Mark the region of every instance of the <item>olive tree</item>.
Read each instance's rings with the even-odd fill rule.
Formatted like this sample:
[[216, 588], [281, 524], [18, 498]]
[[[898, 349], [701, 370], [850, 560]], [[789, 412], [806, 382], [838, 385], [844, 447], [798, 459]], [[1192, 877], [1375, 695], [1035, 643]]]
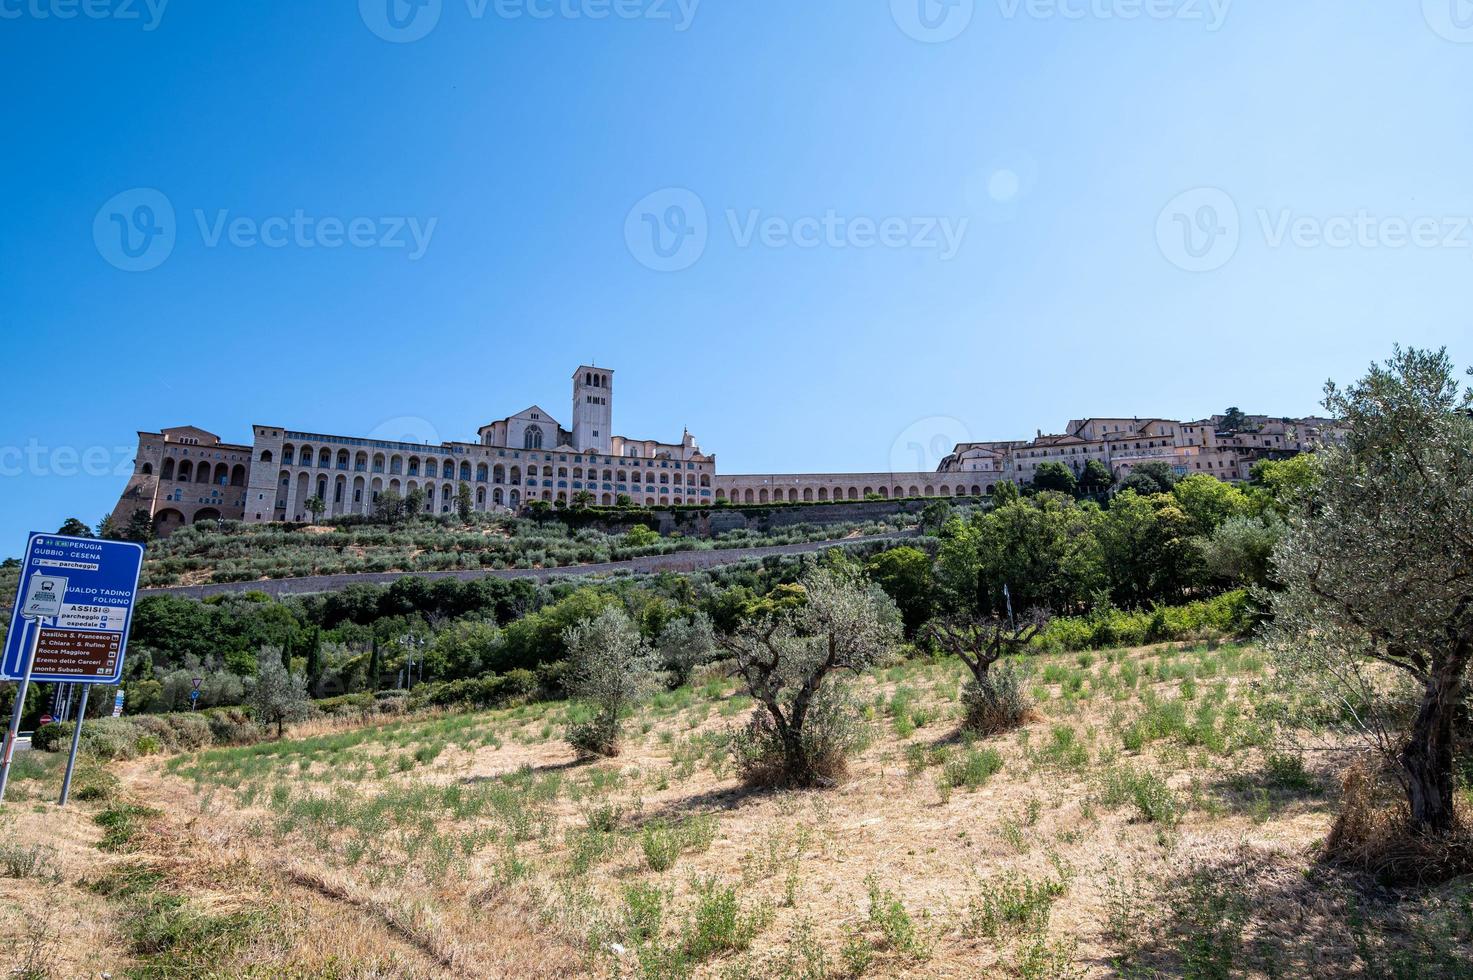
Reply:
[[854, 710], [833, 678], [837, 673], [859, 673], [880, 661], [901, 640], [900, 615], [893, 601], [876, 585], [860, 582], [837, 570], [817, 569], [804, 576], [802, 603], [751, 619], [720, 641], [735, 660], [736, 671], [759, 706], [737, 748], [738, 761], [749, 783], [811, 787], [832, 785], [843, 772], [845, 757], [857, 747], [859, 726]]
[[705, 613], [698, 611], [692, 615], [671, 620], [660, 631], [656, 645], [662, 667], [669, 672], [677, 686], [688, 683], [696, 669], [711, 663], [717, 656], [717, 642], [711, 621]]
[[1022, 653], [1047, 624], [1049, 617], [1043, 610], [1036, 609], [1017, 620], [994, 616], [978, 620], [936, 621], [929, 628], [930, 637], [938, 646], [961, 659], [972, 675], [963, 689], [964, 729], [983, 735], [997, 734], [1022, 724], [1031, 705], [1023, 688], [1023, 679], [1017, 671], [1004, 668], [995, 673], [991, 670], [1004, 655]]
[[285, 723], [305, 719], [311, 712], [312, 708], [307, 689], [306, 677], [301, 673], [289, 671], [283, 662], [280, 648], [268, 646], [262, 648], [258, 660], [258, 672], [247, 693], [247, 701], [258, 724], [264, 726], [275, 725], [277, 738], [283, 737]]
[[[1405, 793], [1411, 829], [1421, 834], [1446, 832], [1454, 827], [1454, 720], [1462, 699], [1473, 646], [1473, 415], [1473, 393], [1460, 386], [1446, 353], [1397, 349], [1393, 357], [1346, 390], [1327, 384], [1324, 406], [1349, 428], [1345, 444], [1321, 449], [1313, 458], [1317, 479], [1288, 517], [1285, 535], [1274, 554], [1275, 572], [1285, 589], [1274, 597], [1276, 643], [1307, 676], [1331, 681], [1321, 689], [1338, 700], [1384, 751]], [[1411, 702], [1403, 714], [1385, 696], [1397, 676], [1412, 688]]]
[[570, 724], [567, 740], [580, 754], [616, 756], [619, 751], [621, 716], [641, 701], [652, 685], [656, 669], [655, 655], [625, 611], [617, 606], [608, 606], [591, 618], [582, 620], [564, 630], [563, 639], [569, 655], [568, 691], [572, 699], [590, 710], [590, 719]]

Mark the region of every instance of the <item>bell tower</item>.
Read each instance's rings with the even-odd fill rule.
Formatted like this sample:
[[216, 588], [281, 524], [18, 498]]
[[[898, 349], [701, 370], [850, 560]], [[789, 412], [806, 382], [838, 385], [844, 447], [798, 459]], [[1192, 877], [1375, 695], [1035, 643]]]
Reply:
[[612, 448], [612, 370], [585, 365], [576, 369], [573, 379], [572, 431], [574, 447], [579, 452], [593, 451], [608, 454]]

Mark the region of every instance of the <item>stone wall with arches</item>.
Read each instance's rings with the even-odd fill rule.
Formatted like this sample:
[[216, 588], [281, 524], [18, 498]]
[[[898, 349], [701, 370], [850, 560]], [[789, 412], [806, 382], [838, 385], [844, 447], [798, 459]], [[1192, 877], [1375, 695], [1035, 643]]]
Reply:
[[996, 479], [981, 479], [982, 474], [915, 472], [908, 473], [809, 474], [781, 474], [720, 476], [715, 479], [716, 500], [737, 504], [848, 502], [877, 499], [946, 498], [989, 496], [995, 489]]

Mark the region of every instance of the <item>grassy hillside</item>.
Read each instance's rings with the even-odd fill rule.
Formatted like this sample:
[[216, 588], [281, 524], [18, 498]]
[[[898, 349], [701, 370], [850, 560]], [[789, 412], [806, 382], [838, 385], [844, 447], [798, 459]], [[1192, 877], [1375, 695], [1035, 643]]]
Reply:
[[[1022, 730], [978, 742], [957, 738], [956, 697], [965, 671], [953, 660], [908, 661], [855, 682], [870, 717], [868, 745], [835, 790], [752, 793], [737, 783], [722, 734], [745, 719], [752, 703], [719, 677], [661, 695], [631, 719], [622, 756], [580, 764], [560, 738], [574, 708], [562, 702], [334, 729], [328, 720], [307, 723], [286, 741], [143, 759], [88, 773], [83, 812], [9, 810], [20, 840], [61, 840], [30, 875], [54, 875], [50, 892], [7, 879], [2, 892], [27, 918], [11, 955], [47, 959], [61, 976], [87, 969], [350, 976], [894, 977], [1057, 976], [1466, 976], [1473, 930], [1469, 883], [1398, 895], [1321, 861], [1319, 849], [1339, 798], [1329, 774], [1346, 760], [1333, 734], [1300, 732], [1310, 750], [1274, 737], [1263, 656], [1252, 646], [1194, 644], [1040, 656], [1030, 662], [1038, 716]], [[28, 758], [14, 798], [44, 799], [58, 759]], [[109, 963], [82, 957], [86, 946], [110, 949]]]
[[255, 525], [227, 522], [219, 529], [193, 525], [149, 546], [143, 577], [145, 587], [363, 572], [418, 572], [463, 569], [535, 568], [594, 563], [682, 551], [806, 542], [864, 534], [877, 534], [914, 524], [912, 516], [900, 515], [892, 519], [832, 524], [802, 524], [764, 535], [735, 530], [707, 539], [659, 536], [651, 534], [610, 534], [590, 528], [571, 530], [561, 522], [506, 518], [468, 525], [449, 519], [425, 519], [401, 525], [344, 524], [327, 526]]

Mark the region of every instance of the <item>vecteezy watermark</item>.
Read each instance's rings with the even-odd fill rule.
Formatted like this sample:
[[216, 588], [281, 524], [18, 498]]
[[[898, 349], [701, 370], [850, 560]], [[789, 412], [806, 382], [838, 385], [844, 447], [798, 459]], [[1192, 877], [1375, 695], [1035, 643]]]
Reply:
[[[1390, 250], [1473, 250], [1473, 215], [1414, 215], [1378, 214], [1365, 207], [1331, 214], [1301, 212], [1291, 208], [1260, 208], [1253, 211], [1257, 230], [1266, 248]], [[1222, 268], [1236, 255], [1243, 234], [1239, 208], [1227, 192], [1217, 188], [1199, 188], [1177, 196], [1162, 212], [1157, 223], [1157, 240], [1163, 254], [1172, 264], [1191, 272], [1207, 272]]]
[[427, 419], [417, 416], [398, 416], [386, 419], [373, 427], [366, 438], [371, 441], [384, 441], [433, 446], [441, 446], [442, 440], [438, 429]]
[[1221, 30], [1234, 0], [997, 0], [1000, 15], [1007, 20], [1013, 20], [1021, 16], [1033, 20], [1112, 20], [1127, 21], [1144, 20], [1201, 23], [1209, 33]]
[[[1210, 33], [1220, 30], [1226, 19], [1233, 0], [995, 0], [998, 14], [1004, 22], [1019, 19], [1081, 21], [1086, 20], [1131, 21], [1141, 20], [1201, 22]], [[916, 40], [928, 43], [944, 43], [962, 36], [976, 15], [976, 0], [889, 0], [892, 18], [904, 33]], [[1468, 2], [1464, 0], [1445, 0], [1449, 2]]]
[[[724, 213], [724, 226], [736, 248], [802, 249], [910, 249], [936, 252], [941, 261], [949, 261], [958, 255], [970, 224], [970, 217], [846, 215], [832, 208], [820, 214], [792, 216], [769, 214], [759, 209], [727, 209]], [[666, 188], [644, 197], [627, 213], [624, 229], [626, 246], [636, 260], [654, 271], [671, 272], [690, 268], [704, 255], [712, 230], [707, 208], [699, 195], [685, 188]]]
[[32, 438], [23, 446], [0, 446], [0, 478], [13, 478], [22, 476], [43, 477], [125, 477], [133, 473], [135, 446], [47, 446]]
[[[410, 262], [424, 257], [438, 224], [438, 218], [422, 219], [416, 216], [368, 216], [344, 217], [315, 215], [299, 208], [289, 213], [261, 217], [234, 214], [230, 209], [193, 209], [194, 225], [204, 247], [334, 249], [342, 248], [404, 250]], [[175, 209], [167, 196], [154, 188], [137, 188], [115, 195], [98, 210], [93, 223], [93, 241], [101, 257], [123, 271], [140, 272], [157, 268], [172, 255], [179, 232]]]
[[626, 246], [635, 259], [652, 270], [662, 272], [682, 271], [695, 264], [705, 252], [709, 234], [709, 219], [704, 203], [697, 194], [685, 188], [667, 188], [655, 192], [640, 200], [627, 214], [624, 231]]
[[117, 268], [130, 272], [149, 271], [161, 265], [173, 251], [176, 239], [176, 220], [172, 203], [162, 192], [151, 188], [136, 188], [121, 193], [108, 200], [97, 212], [93, 225], [94, 244], [102, 257]]
[[[466, 14], [471, 21], [480, 21], [488, 17], [500, 20], [533, 20], [644, 21], [670, 24], [677, 33], [690, 29], [701, 0], [463, 0]], [[360, 17], [371, 32], [382, 39], [394, 43], [409, 43], [423, 39], [439, 25], [447, 0], [359, 0]]]
[[0, 20], [68, 20], [83, 19], [100, 21], [139, 22], [146, 33], [158, 28], [170, 0], [0, 0]]
[[309, 215], [303, 209], [296, 209], [289, 215], [275, 215], [262, 218], [247, 216], [233, 216], [229, 210], [218, 210], [210, 214], [197, 208], [193, 213], [206, 248], [216, 248], [223, 242], [237, 248], [263, 247], [277, 249], [290, 247], [335, 249], [345, 247], [360, 249], [407, 249], [407, 259], [417, 261], [426, 253], [439, 219], [432, 217], [422, 221], [417, 216], [342, 217]]
[[933, 416], [917, 420], [900, 432], [892, 443], [889, 460], [891, 474], [935, 473], [944, 459], [953, 453], [958, 445], [969, 442], [971, 438], [969, 429], [961, 420], [948, 416]]
[[1203, 187], [1186, 191], [1173, 198], [1159, 214], [1156, 225], [1156, 239], [1163, 256], [1181, 269], [1192, 272], [1209, 272], [1220, 268], [1233, 259], [1239, 246], [1241, 233], [1239, 212], [1231, 196], [1219, 188]]
[[956, 39], [968, 28], [975, 13], [975, 0], [890, 0], [891, 13], [895, 22], [905, 34], [918, 41], [926, 43], [943, 43]]
[[1422, 10], [1425, 21], [1436, 34], [1448, 41], [1464, 44], [1473, 43], [1473, 0], [1422, 0]]

